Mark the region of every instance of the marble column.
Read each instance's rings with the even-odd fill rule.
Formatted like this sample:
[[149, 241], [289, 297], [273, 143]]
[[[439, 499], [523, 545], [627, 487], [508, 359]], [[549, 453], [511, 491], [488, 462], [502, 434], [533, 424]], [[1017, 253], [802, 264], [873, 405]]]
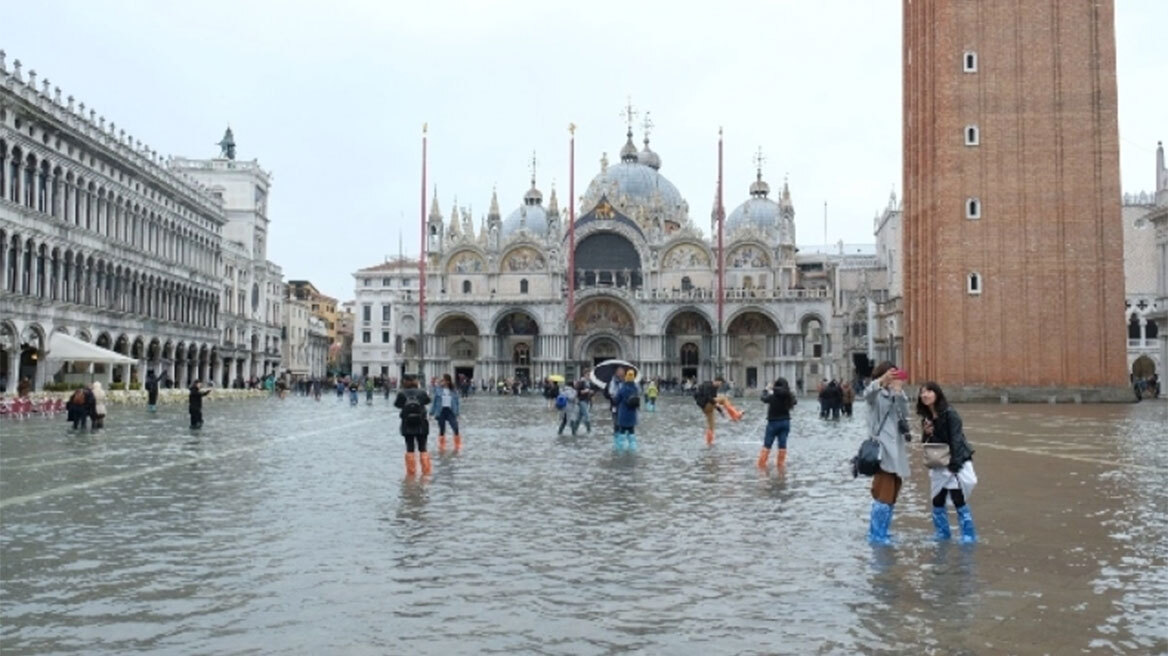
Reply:
[[10, 395], [16, 394], [20, 375], [19, 376], [20, 354], [19, 345], [8, 348], [8, 377], [6, 385], [5, 394]]

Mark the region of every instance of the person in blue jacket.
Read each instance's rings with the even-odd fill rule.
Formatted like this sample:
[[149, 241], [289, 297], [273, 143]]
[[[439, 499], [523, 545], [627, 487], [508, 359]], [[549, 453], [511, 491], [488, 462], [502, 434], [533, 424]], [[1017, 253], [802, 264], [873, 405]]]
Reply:
[[437, 420], [439, 428], [439, 437], [438, 444], [440, 453], [446, 450], [446, 424], [450, 424], [453, 435], [455, 452], [460, 451], [462, 446], [462, 438], [459, 427], [460, 399], [450, 374], [444, 374], [440, 383], [436, 386], [433, 396], [433, 402], [429, 414]]
[[625, 372], [624, 381], [613, 400], [616, 407], [617, 429], [614, 435], [614, 449], [619, 451], [623, 448], [632, 451], [636, 449], [636, 440], [635, 429], [640, 401], [640, 391], [635, 381], [637, 373], [631, 369]]

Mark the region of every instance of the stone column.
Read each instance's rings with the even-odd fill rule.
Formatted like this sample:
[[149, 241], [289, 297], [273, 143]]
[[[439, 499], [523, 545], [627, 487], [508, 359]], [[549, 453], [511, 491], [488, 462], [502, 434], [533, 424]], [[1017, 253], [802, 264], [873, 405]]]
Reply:
[[125, 387], [128, 391], [129, 388], [131, 372], [131, 364], [124, 364], [123, 367], [122, 380]]

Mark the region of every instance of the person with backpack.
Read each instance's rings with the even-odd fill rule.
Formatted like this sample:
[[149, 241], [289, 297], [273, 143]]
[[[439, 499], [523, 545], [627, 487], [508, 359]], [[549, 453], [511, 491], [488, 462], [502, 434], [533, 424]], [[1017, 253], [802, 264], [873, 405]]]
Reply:
[[212, 392], [210, 389], [202, 391], [200, 381], [196, 380], [189, 388], [188, 410], [190, 415], [190, 425], [191, 429], [199, 429], [203, 426], [202, 408], [203, 398]]
[[694, 394], [695, 402], [702, 411], [706, 419], [706, 427], [705, 438], [707, 445], [712, 445], [714, 441], [714, 414], [715, 410], [728, 415], [735, 422], [742, 420], [743, 413], [732, 405], [727, 396], [721, 393], [721, 389], [727, 384], [722, 376], [716, 376], [713, 381], [705, 381], [698, 386]]
[[427, 449], [427, 441], [429, 426], [426, 407], [432, 400], [424, 389], [420, 389], [416, 376], [406, 376], [403, 380], [403, 389], [399, 391], [395, 399], [394, 406], [400, 409], [400, 431], [406, 443], [405, 465], [407, 478], [417, 474], [419, 466], [423, 475], [429, 475], [432, 470], [432, 462]]
[[446, 445], [446, 424], [450, 424], [454, 442], [454, 450], [457, 452], [461, 450], [462, 442], [458, 420], [460, 412], [460, 399], [450, 375], [444, 374], [439, 384], [434, 389], [433, 405], [428, 413], [437, 420], [439, 428], [438, 446], [440, 453], [445, 451]]
[[555, 401], [555, 407], [560, 413], [560, 423], [556, 434], [562, 436], [565, 426], [570, 426], [571, 432], [573, 436], [577, 434], [579, 419], [579, 409], [577, 397], [577, 391], [573, 385], [565, 384], [561, 390]]
[[884, 361], [873, 370], [873, 380], [863, 392], [863, 397], [868, 407], [868, 435], [879, 443], [879, 469], [872, 475], [871, 495], [873, 499], [871, 508], [868, 538], [873, 546], [888, 546], [892, 544], [889, 533], [894, 507], [904, 480], [909, 476], [907, 450], [901, 428], [907, 421], [907, 399], [902, 388], [907, 375], [890, 362]]
[[635, 429], [640, 401], [640, 391], [636, 383], [636, 372], [630, 369], [625, 372], [624, 381], [620, 386], [614, 398], [614, 406], [616, 407], [617, 427], [614, 437], [614, 450], [619, 451], [625, 449], [633, 452], [636, 448], [636, 440]]
[[789, 387], [788, 381], [780, 376], [773, 385], [766, 388], [763, 393], [761, 400], [768, 405], [767, 416], [767, 423], [764, 435], [764, 444], [760, 453], [757, 464], [760, 469], [767, 469], [771, 449], [775, 442], [779, 442], [776, 460], [776, 467], [780, 469], [784, 468], [787, 452], [787, 444], [790, 428], [790, 410], [795, 406], [797, 402]]
[[153, 371], [148, 371], [145, 387], [148, 397], [148, 411], [152, 413], [156, 412], [159, 390], [159, 381]]
[[67, 415], [67, 420], [72, 423], [72, 428], [76, 430], [85, 428], [91, 412], [92, 397], [88, 389], [84, 386], [78, 388], [74, 391], [66, 405]]

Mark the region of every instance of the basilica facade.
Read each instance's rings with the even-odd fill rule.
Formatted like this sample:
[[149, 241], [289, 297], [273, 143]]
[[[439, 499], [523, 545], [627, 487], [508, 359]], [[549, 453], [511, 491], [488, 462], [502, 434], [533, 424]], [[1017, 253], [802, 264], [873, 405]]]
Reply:
[[424, 324], [420, 321], [417, 259], [387, 262], [354, 272], [358, 311], [353, 353], [355, 374], [417, 371], [421, 359], [427, 376], [445, 372], [480, 379], [517, 377], [535, 381], [551, 374], [575, 375], [596, 362], [616, 357], [637, 362], [649, 377], [706, 380], [719, 373], [747, 388], [764, 386], [780, 376], [809, 388], [824, 379], [843, 375], [848, 367], [831, 345], [843, 333], [833, 330], [833, 268], [826, 255], [800, 256], [796, 247], [795, 210], [787, 183], [775, 194], [759, 170], [754, 181], [742, 184], [745, 198], [726, 217], [724, 227], [725, 278], [723, 320], [718, 322], [717, 202], [711, 216], [711, 237], [700, 231], [681, 192], [662, 174], [662, 158], [650, 148], [648, 137], [639, 151], [630, 128], [616, 162], [604, 159], [579, 201], [575, 229], [575, 313], [569, 318], [569, 218], [553, 189], [546, 199], [533, 178], [519, 205], [505, 214], [495, 193], [488, 214], [476, 226], [468, 212], [456, 207], [445, 216], [436, 197], [430, 203], [427, 225], [428, 252]]

